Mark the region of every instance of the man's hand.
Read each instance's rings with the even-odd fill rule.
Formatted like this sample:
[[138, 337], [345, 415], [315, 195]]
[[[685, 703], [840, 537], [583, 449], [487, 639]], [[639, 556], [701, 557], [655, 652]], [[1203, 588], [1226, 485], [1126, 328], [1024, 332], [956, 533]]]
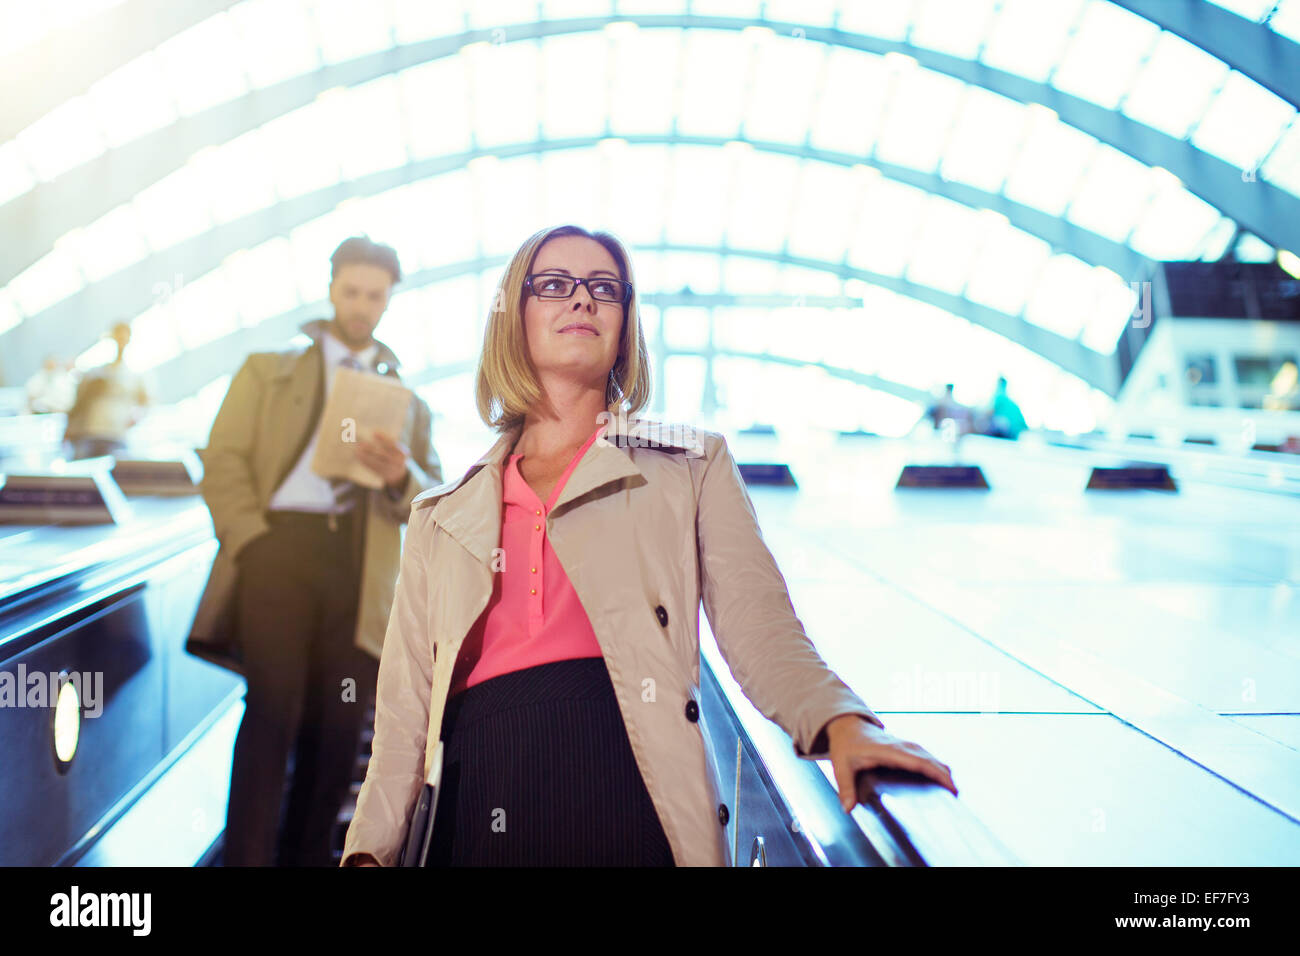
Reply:
[[358, 461], [366, 467], [380, 475], [386, 487], [399, 490], [405, 483], [408, 475], [407, 464], [410, 450], [382, 431], [376, 431], [371, 439], [358, 441], [354, 447]]
[[900, 739], [855, 714], [842, 714], [827, 724], [828, 745], [841, 804], [848, 813], [857, 805], [855, 779], [857, 771], [879, 767], [893, 767], [914, 772], [930, 778], [957, 794], [948, 765], [939, 762], [918, 744]]

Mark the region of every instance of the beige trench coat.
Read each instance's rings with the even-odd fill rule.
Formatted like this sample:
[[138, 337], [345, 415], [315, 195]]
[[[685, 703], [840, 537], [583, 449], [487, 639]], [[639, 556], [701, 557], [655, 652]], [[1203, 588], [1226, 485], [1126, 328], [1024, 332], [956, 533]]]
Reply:
[[[238, 577], [237, 556], [245, 545], [269, 529], [265, 516], [271, 497], [299, 459], [318, 423], [324, 399], [323, 359], [320, 341], [329, 321], [313, 320], [300, 329], [314, 341], [309, 347], [251, 354], [235, 375], [213, 425], [207, 447], [199, 452], [205, 468], [200, 487], [220, 545], [188, 636], [186, 649], [207, 661], [243, 673], [242, 652], [235, 622], [235, 594]], [[382, 490], [366, 490], [362, 520], [354, 523], [355, 540], [348, 544], [358, 555], [362, 575], [354, 644], [378, 660], [390, 615], [401, 552], [401, 529], [416, 495], [442, 481], [441, 465], [431, 442], [431, 412], [424, 401], [414, 396], [399, 441], [409, 449], [407, 482], [395, 499]], [[397, 358], [388, 347], [379, 342], [373, 371], [397, 378]]]
[[[731, 849], [721, 812], [720, 786], [700, 709], [699, 605], [702, 601], [719, 648], [738, 683], [757, 708], [791, 736], [796, 755], [809, 759], [828, 758], [824, 727], [835, 716], [853, 712], [882, 727], [880, 719], [824, 664], [793, 609], [784, 580], [760, 533], [752, 503], [724, 438], [719, 433], [609, 417], [608, 427], [576, 465], [546, 521], [546, 533], [593, 626], [609, 672], [635, 758], [678, 865], [732, 865]], [[493, 552], [500, 544], [503, 468], [521, 430], [510, 430], [461, 478], [421, 493], [413, 502], [380, 669], [372, 757], [345, 843], [342, 864], [351, 865], [355, 854], [370, 853], [383, 865], [396, 865], [436, 739], [452, 673], [463, 640], [486, 606], [493, 590]]]

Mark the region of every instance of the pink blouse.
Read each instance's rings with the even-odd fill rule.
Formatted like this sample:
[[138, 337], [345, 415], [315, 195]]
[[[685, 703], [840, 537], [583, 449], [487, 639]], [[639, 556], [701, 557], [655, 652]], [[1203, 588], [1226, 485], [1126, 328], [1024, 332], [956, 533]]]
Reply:
[[465, 639], [453, 672], [449, 695], [499, 675], [555, 661], [602, 656], [601, 648], [585, 611], [546, 535], [546, 518], [578, 463], [604, 429], [603, 424], [576, 453], [550, 494], [548, 502], [543, 504], [518, 470], [519, 453], [510, 456], [503, 473], [503, 509], [500, 545], [505, 555], [501, 570], [494, 573], [493, 595]]

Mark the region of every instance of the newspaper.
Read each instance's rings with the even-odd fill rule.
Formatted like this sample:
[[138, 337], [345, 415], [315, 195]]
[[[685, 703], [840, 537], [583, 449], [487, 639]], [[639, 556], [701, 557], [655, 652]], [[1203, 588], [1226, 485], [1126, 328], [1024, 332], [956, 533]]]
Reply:
[[323, 477], [346, 479], [365, 487], [376, 489], [383, 487], [382, 477], [359, 462], [355, 453], [355, 443], [371, 439], [376, 431], [382, 431], [395, 441], [401, 434], [414, 393], [391, 377], [344, 367], [335, 370], [335, 376], [321, 417], [312, 464], [313, 471]]

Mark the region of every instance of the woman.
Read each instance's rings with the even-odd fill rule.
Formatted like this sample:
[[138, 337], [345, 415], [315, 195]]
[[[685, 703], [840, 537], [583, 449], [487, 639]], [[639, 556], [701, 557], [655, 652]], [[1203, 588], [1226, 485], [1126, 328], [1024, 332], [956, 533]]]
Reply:
[[380, 665], [372, 757], [347, 836], [342, 865], [392, 865], [397, 861], [433, 745], [444, 743], [443, 778], [431, 852], [432, 865], [730, 865], [727, 807], [719, 795], [716, 769], [699, 720], [698, 608], [702, 600], [719, 647], [748, 698], [792, 737], [799, 757], [831, 759], [845, 810], [855, 805], [855, 771], [885, 765], [920, 772], [956, 792], [947, 768], [917, 746], [889, 735], [876, 715], [824, 665], [793, 611], [783, 579], [761, 537], [742, 479], [721, 435], [701, 430], [674, 436], [626, 419], [649, 401], [649, 373], [630, 261], [622, 244], [611, 235], [564, 226], [535, 233], [512, 257], [488, 325], [477, 377], [478, 412], [502, 437], [460, 480], [427, 490], [413, 502], [394, 605]]

